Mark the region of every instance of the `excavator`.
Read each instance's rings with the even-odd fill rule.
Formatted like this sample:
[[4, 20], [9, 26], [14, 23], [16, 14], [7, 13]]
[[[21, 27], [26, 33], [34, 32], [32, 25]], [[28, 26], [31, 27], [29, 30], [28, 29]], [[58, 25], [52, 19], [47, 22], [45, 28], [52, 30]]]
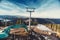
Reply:
[[8, 38], [10, 34], [15, 36], [16, 35], [23, 36], [27, 36], [28, 34], [28, 30], [26, 25], [22, 24], [16, 24], [11, 26], [5, 27], [5, 29], [4, 30], [0, 30], [0, 39], [4, 39]]
[[4, 39], [4, 40], [9, 37], [10, 34], [15, 35], [23, 36], [27, 36], [28, 32], [27, 26], [24, 24], [13, 24], [15, 25], [8, 26], [4, 25], [7, 27], [2, 28], [4, 27], [0, 27], [0, 38], [1, 40]]

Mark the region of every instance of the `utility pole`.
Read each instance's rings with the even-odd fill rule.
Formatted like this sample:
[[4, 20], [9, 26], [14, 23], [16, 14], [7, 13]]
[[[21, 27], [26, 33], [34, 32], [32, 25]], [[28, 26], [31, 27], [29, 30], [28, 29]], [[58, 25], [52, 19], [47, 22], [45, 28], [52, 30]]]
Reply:
[[29, 7], [25, 8], [28, 10], [26, 11], [30, 13], [29, 18], [29, 26], [31, 30], [31, 13], [35, 11], [35, 8], [27, 8]]

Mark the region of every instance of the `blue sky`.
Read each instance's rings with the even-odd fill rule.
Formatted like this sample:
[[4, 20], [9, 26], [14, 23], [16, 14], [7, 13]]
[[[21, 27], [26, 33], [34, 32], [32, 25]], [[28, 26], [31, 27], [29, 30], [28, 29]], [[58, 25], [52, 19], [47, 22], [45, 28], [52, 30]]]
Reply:
[[60, 18], [60, 0], [1, 0], [0, 3], [0, 15], [16, 15], [29, 17], [29, 13], [27, 12], [26, 11], [26, 7], [37, 8], [34, 10], [36, 11], [32, 13], [32, 17], [37, 18]]

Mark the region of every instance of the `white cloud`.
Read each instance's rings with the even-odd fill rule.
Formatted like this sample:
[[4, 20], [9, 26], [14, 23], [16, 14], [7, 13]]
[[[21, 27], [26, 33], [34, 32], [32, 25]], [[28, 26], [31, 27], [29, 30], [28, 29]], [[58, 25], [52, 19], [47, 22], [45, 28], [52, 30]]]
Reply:
[[42, 18], [60, 18], [60, 8], [59, 10], [57, 9], [53, 10], [48, 10], [38, 13], [33, 13], [32, 17], [33, 15], [33, 17]]
[[[60, 8], [57, 2], [55, 0], [54, 2], [52, 0], [43, 5], [38, 9], [34, 12], [32, 13], [32, 17], [37, 18], [60, 18]], [[25, 8], [24, 10], [17, 6], [17, 5], [7, 2], [2, 2], [0, 5], [0, 15], [16, 15], [29, 17], [29, 12], [26, 12]], [[49, 2], [53, 2], [52, 4]], [[6, 9], [2, 9], [4, 8], [8, 8]], [[9, 9], [11, 10], [6, 10]], [[1, 8], [2, 6], [3, 8]]]

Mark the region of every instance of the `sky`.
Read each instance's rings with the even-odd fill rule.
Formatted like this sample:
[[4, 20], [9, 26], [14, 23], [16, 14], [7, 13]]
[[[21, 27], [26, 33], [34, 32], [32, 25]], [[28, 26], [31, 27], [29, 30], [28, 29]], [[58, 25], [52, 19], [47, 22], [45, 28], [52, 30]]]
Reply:
[[31, 17], [36, 18], [60, 18], [60, 0], [0, 0], [0, 15], [15, 15], [22, 16], [29, 17], [29, 12], [26, 11], [26, 7], [31, 8], [35, 8], [35, 12], [32, 12], [32, 13]]

